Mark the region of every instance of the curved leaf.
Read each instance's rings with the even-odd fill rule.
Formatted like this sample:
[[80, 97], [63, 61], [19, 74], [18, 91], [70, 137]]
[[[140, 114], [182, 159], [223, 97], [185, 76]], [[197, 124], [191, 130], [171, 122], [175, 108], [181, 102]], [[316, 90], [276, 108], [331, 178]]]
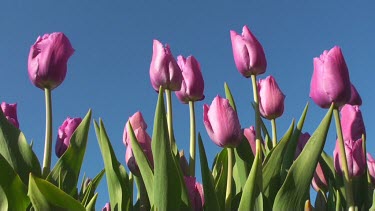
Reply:
[[95, 195], [95, 191], [99, 184], [101, 180], [104, 175], [105, 171], [103, 169], [96, 177], [92, 179], [90, 183], [88, 185], [84, 193], [83, 192], [83, 197], [82, 202], [83, 206], [87, 207], [87, 206], [92, 200]]

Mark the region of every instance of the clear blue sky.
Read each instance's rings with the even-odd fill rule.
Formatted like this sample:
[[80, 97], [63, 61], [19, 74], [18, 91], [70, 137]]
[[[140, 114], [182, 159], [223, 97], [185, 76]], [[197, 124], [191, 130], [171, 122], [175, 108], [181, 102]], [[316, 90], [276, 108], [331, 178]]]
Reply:
[[[94, 119], [102, 118], [105, 124], [119, 161], [125, 165], [125, 148], [122, 142], [123, 129], [128, 117], [140, 109], [149, 125], [148, 131], [151, 136], [154, 112], [157, 96], [150, 83], [149, 76], [149, 69], [152, 53], [152, 39], [158, 39], [163, 43], [169, 43], [175, 57], [181, 54], [185, 56], [194, 55], [200, 63], [205, 81], [205, 101], [196, 103], [197, 131], [201, 132], [207, 150], [210, 164], [215, 154], [221, 149], [210, 141], [203, 124], [202, 109], [204, 103], [210, 104], [213, 98], [218, 94], [224, 96], [223, 83], [228, 82], [236, 101], [242, 127], [248, 127], [254, 123], [254, 115], [251, 107], [252, 93], [250, 80], [243, 78], [236, 69], [233, 58], [229, 30], [235, 30], [240, 33], [243, 25], [247, 24], [263, 46], [265, 51], [268, 64], [267, 72], [260, 78], [273, 75], [286, 96], [284, 115], [277, 120], [280, 138], [294, 117], [298, 119], [307, 101], [311, 103], [307, 117], [305, 131], [312, 133], [326, 113], [309, 99], [310, 80], [313, 69], [313, 57], [317, 57], [325, 50], [337, 45], [341, 46], [350, 72], [351, 81], [355, 85], [363, 100], [362, 111], [367, 130], [369, 152], [375, 154], [373, 139], [375, 135], [371, 129], [375, 123], [373, 106], [375, 102], [372, 91], [373, 87], [375, 60], [374, 3], [359, 2], [345, 5], [340, 1], [328, 1], [322, 2], [302, 1], [244, 1], [235, 3], [161, 2], [141, 1], [140, 3], [120, 1], [87, 1], [23, 1], [4, 1], [0, 3], [0, 101], [17, 102], [20, 127], [29, 142], [34, 141], [34, 148], [41, 162], [43, 153], [45, 118], [44, 93], [30, 83], [27, 72], [27, 59], [30, 47], [39, 35], [59, 31], [64, 32], [69, 38], [76, 51], [69, 61], [67, 77], [61, 86], [53, 91], [53, 109], [54, 113], [53, 126], [55, 139], [58, 128], [67, 116], [83, 117], [91, 107]], [[189, 128], [188, 106], [182, 104], [173, 96], [175, 127], [175, 134], [178, 146], [188, 152]], [[85, 159], [81, 173], [93, 178], [104, 166], [93, 127], [91, 127]], [[99, 188], [98, 208], [102, 207], [108, 200], [105, 178]], [[332, 155], [335, 140], [334, 127], [331, 127], [325, 150]], [[58, 159], [54, 155], [53, 164]], [[201, 172], [198, 164], [196, 172]], [[201, 181], [200, 173], [197, 180]]]

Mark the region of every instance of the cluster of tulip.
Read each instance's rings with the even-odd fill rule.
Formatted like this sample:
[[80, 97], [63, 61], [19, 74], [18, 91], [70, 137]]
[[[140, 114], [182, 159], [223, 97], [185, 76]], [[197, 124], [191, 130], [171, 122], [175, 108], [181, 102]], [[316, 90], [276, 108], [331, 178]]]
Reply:
[[[372, 197], [375, 181], [375, 160], [369, 153], [366, 160], [365, 127], [359, 107], [363, 102], [349, 77], [349, 72], [340, 48], [336, 46], [314, 59], [314, 70], [311, 82], [310, 97], [320, 108], [329, 108], [328, 112], [313, 134], [302, 133], [308, 108], [307, 104], [296, 126], [293, 120], [289, 128], [280, 139], [277, 134], [276, 119], [283, 114], [285, 96], [272, 76], [257, 81], [257, 76], [265, 73], [267, 65], [265, 53], [262, 46], [246, 25], [241, 35], [230, 30], [235, 66], [245, 78], [250, 78], [253, 86], [253, 107], [255, 114], [254, 126], [242, 129], [238, 116], [234, 99], [228, 85], [224, 85], [226, 98], [216, 96], [210, 105], [203, 105], [203, 122], [211, 140], [223, 149], [216, 156], [210, 170], [200, 134], [196, 132], [195, 101], [204, 100], [204, 82], [199, 62], [194, 56], [178, 56], [176, 61], [168, 45], [164, 45], [157, 40], [153, 41], [153, 52], [150, 68], [151, 85], [159, 94], [155, 114], [152, 137], [147, 132], [147, 124], [140, 111], [130, 117], [124, 128], [123, 142], [126, 147], [125, 161], [130, 172], [126, 171], [116, 157], [102, 120], [93, 122], [104, 162], [104, 169], [94, 178], [84, 178], [79, 191], [77, 187], [81, 167], [87, 143], [87, 138], [91, 120], [91, 109], [84, 118], [67, 118], [59, 128], [55, 148], [58, 161], [51, 170], [52, 132], [52, 116], [51, 91], [62, 83], [67, 72], [67, 61], [74, 51], [67, 37], [62, 33], [47, 34], [38, 38], [35, 44], [31, 46], [28, 65], [29, 78], [35, 86], [45, 91], [46, 103], [46, 132], [43, 165], [41, 169], [38, 159], [19, 128], [17, 117], [16, 104], [2, 103], [0, 115], [0, 165], [3, 169], [0, 174], [0, 208], [12, 210], [52, 210], [60, 208], [71, 210], [94, 210], [97, 197], [96, 188], [106, 173], [110, 201], [102, 210], [151, 210], [278, 210], [313, 209], [310, 200], [310, 184], [317, 193], [314, 207], [319, 210], [370, 209], [373, 203]], [[183, 151], [178, 149], [173, 130], [172, 90], [182, 103], [190, 105], [190, 146], [188, 163]], [[332, 116], [336, 123], [337, 139], [333, 157], [323, 151]], [[199, 148], [202, 184], [196, 182], [196, 142]], [[263, 120], [270, 120], [272, 131], [270, 136]], [[133, 204], [133, 183], [136, 184], [138, 194]], [[164, 92], [166, 100], [166, 108], [164, 102]]]

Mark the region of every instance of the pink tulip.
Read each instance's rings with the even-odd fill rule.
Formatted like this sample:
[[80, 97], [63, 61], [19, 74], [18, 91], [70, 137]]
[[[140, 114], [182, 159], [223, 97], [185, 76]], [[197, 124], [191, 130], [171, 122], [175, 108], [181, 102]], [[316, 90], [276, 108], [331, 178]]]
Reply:
[[216, 96], [209, 107], [206, 103], [203, 108], [204, 112], [203, 119], [204, 117], [204, 124], [206, 128], [208, 134], [214, 143], [221, 147], [236, 147], [241, 142], [243, 135], [240, 124], [237, 114], [234, 110], [230, 105], [228, 100], [220, 97], [221, 96]]
[[31, 47], [28, 59], [28, 71], [29, 77], [32, 83], [39, 88], [43, 89], [46, 88], [54, 89], [62, 83], [65, 78], [67, 70], [67, 64], [68, 60], [74, 51], [69, 40], [62, 32], [56, 32], [51, 34], [46, 34], [41, 37], [39, 36], [36, 41]]
[[301, 133], [299, 137], [295, 153], [295, 158], [297, 158], [299, 156], [307, 142], [310, 138], [311, 137], [309, 133], [305, 132], [307, 133]]
[[357, 90], [353, 84], [351, 84], [351, 97], [348, 103], [346, 104], [354, 105], [358, 105], [358, 106], [362, 105], [362, 100]]
[[371, 182], [374, 186], [375, 184], [375, 161], [373, 157], [368, 153], [367, 154], [367, 165], [369, 174], [371, 179]]
[[[147, 125], [145, 121], [141, 112], [139, 111], [138, 111], [129, 118], [129, 120], [134, 131], [139, 128], [141, 128], [145, 130], [147, 129]], [[125, 146], [129, 146], [128, 145], [130, 141], [130, 137], [128, 129], [128, 123], [127, 121], [124, 128], [123, 137], [123, 144], [124, 142]]]
[[364, 122], [362, 116], [362, 114], [359, 108], [359, 106], [354, 106], [347, 104], [342, 107], [340, 112], [341, 114], [341, 124], [344, 141], [349, 139], [352, 140], [356, 140], [361, 138], [363, 133], [365, 136], [366, 132]]
[[150, 66], [150, 77], [151, 83], [154, 89], [158, 92], [160, 86], [166, 89], [172, 90], [173, 91], [177, 91], [181, 89], [182, 78], [182, 74], [180, 68], [174, 58], [168, 45], [164, 46], [157, 40], [153, 40], [153, 51], [152, 60]]
[[[362, 139], [359, 139], [355, 141], [348, 139], [349, 140], [345, 140], [345, 150], [348, 168], [349, 173], [350, 177], [356, 177], [360, 176], [365, 172], [366, 160], [363, 150], [362, 145]], [[341, 169], [342, 162], [339, 155], [339, 143], [337, 139], [336, 144], [336, 146], [334, 150], [334, 166], [336, 171], [340, 176], [342, 173], [342, 167]]]
[[327, 192], [328, 190], [328, 181], [324, 174], [324, 172], [319, 162], [318, 162], [312, 181], [312, 186], [316, 192], [317, 191], [322, 190], [323, 192]]
[[9, 122], [17, 128], [19, 128], [19, 124], [17, 116], [17, 104], [9, 104], [5, 102], [2, 102], [1, 104], [1, 108], [4, 115]]
[[102, 210], [103, 211], [111, 211], [111, 208], [110, 203], [106, 203]]
[[200, 101], [204, 99], [204, 94], [203, 96], [204, 88], [204, 82], [199, 62], [196, 60], [194, 56], [190, 56], [185, 59], [184, 57], [180, 55], [177, 59], [177, 63], [182, 71], [183, 80], [182, 78], [181, 90], [175, 92], [175, 93], [179, 100], [183, 103], [187, 103], [190, 101]]
[[244, 135], [248, 141], [250, 145], [251, 149], [253, 153], [253, 155], [256, 155], [256, 132], [254, 126], [250, 126], [250, 128], [245, 128], [244, 131]]
[[185, 151], [181, 150], [179, 152], [179, 162], [182, 172], [184, 176], [189, 176], [189, 165], [187, 160], [184, 154], [184, 152]]
[[203, 210], [204, 202], [204, 196], [203, 187], [201, 183], [196, 182], [196, 178], [194, 177], [187, 177], [185, 176], [184, 178], [187, 189], [189, 194], [190, 202], [194, 211], [199, 211]]
[[230, 33], [235, 64], [238, 70], [243, 76], [248, 78], [252, 75], [256, 75], [263, 74], [266, 70], [267, 64], [265, 54], [262, 46], [251, 32], [245, 24], [242, 31], [242, 35], [238, 35], [235, 31], [231, 30]]
[[329, 108], [333, 102], [337, 107], [339, 107], [349, 102], [351, 95], [351, 86], [348, 69], [346, 64], [342, 53], [339, 47], [335, 46], [329, 51], [324, 51], [322, 55], [318, 58], [314, 58], [314, 71], [312, 77], [310, 89], [310, 96], [316, 104], [323, 108]]
[[258, 83], [259, 97], [259, 107], [261, 115], [267, 119], [271, 120], [281, 116], [283, 114], [284, 110], [284, 102], [285, 96], [280, 89], [275, 80], [273, 76], [269, 76], [265, 79], [261, 80], [260, 79]]
[[76, 129], [78, 127], [82, 120], [81, 118], [72, 118], [68, 117], [59, 128], [56, 142], [55, 151], [56, 155], [60, 158], [65, 152], [70, 144], [70, 141], [71, 137]]

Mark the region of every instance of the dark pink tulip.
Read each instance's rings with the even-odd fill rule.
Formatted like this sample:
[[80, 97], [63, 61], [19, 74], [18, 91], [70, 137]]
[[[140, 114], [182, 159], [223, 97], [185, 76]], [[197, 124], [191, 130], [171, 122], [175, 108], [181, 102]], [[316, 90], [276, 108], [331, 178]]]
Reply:
[[265, 79], [261, 80], [260, 79], [258, 83], [259, 97], [259, 107], [261, 115], [267, 119], [274, 119], [281, 116], [283, 114], [284, 110], [284, 102], [285, 96], [280, 89], [273, 76], [269, 76]]
[[199, 62], [195, 58], [194, 56], [190, 56], [185, 59], [181, 54], [177, 59], [177, 62], [182, 72], [183, 79], [182, 80], [181, 89], [175, 93], [179, 100], [183, 103], [187, 103], [190, 101], [200, 101], [204, 99], [204, 82]]
[[297, 158], [299, 156], [303, 149], [310, 137], [311, 137], [309, 133], [305, 132], [307, 133], [301, 133], [299, 137], [295, 153], [295, 158]]
[[323, 108], [329, 108], [333, 102], [337, 107], [339, 107], [349, 102], [351, 95], [351, 86], [348, 69], [345, 60], [341, 51], [340, 47], [335, 46], [329, 51], [324, 51], [322, 55], [318, 58], [314, 58], [314, 69], [311, 82], [310, 91], [310, 96], [316, 104]]
[[194, 177], [187, 177], [185, 176], [184, 178], [186, 186], [188, 191], [191, 204], [194, 211], [199, 211], [203, 210], [204, 202], [204, 196], [203, 187], [201, 183], [196, 182], [196, 178]]
[[324, 174], [324, 172], [319, 162], [318, 162], [312, 181], [312, 186], [316, 192], [317, 191], [322, 190], [323, 192], [327, 192], [328, 190], [328, 181]]
[[[141, 112], [139, 111], [138, 111], [129, 118], [129, 120], [134, 131], [139, 128], [141, 128], [145, 130], [147, 129], [147, 125], [145, 121]], [[125, 146], [129, 146], [128, 145], [130, 141], [130, 137], [128, 129], [128, 121], [127, 121], [124, 128], [123, 137], [123, 144], [124, 142]]]
[[248, 141], [250, 145], [251, 149], [253, 153], [253, 155], [256, 155], [256, 132], [254, 126], [250, 126], [250, 128], [245, 128], [244, 131], [244, 135]]
[[17, 128], [19, 128], [19, 124], [17, 116], [17, 104], [9, 104], [5, 102], [2, 102], [1, 105], [2, 113], [3, 111], [4, 115], [10, 123], [14, 125]]
[[[350, 140], [345, 140], [345, 150], [348, 167], [348, 169], [350, 177], [355, 177], [360, 176], [365, 172], [366, 160], [362, 146], [362, 139], [359, 139], [355, 141], [348, 139]], [[336, 141], [336, 146], [334, 150], [334, 166], [337, 173], [341, 175], [342, 174], [342, 170], [341, 166], [342, 162], [339, 155], [339, 143], [340, 142]]]
[[242, 29], [242, 35], [238, 35], [235, 31], [231, 30], [230, 33], [231, 39], [234, 58], [236, 66], [238, 70], [243, 76], [248, 78], [252, 75], [256, 75], [263, 74], [266, 70], [267, 64], [265, 54], [262, 46], [246, 25]]
[[[153, 158], [151, 146], [151, 138], [144, 129], [140, 128], [139, 128], [134, 131], [134, 132], [137, 139], [144, 153], [152, 166], [153, 166]], [[125, 157], [126, 163], [130, 171], [136, 176], [140, 176], [140, 171], [137, 163], [133, 154], [131, 142], [130, 141], [127, 147]]]
[[153, 40], [153, 51], [152, 60], [150, 66], [150, 75], [151, 83], [154, 89], [158, 92], [161, 85], [164, 88], [169, 90], [176, 91], [180, 90], [181, 86], [182, 78], [182, 74], [180, 68], [174, 58], [168, 45], [164, 46], [157, 40]]
[[102, 210], [103, 211], [111, 211], [111, 208], [110, 203], [106, 203]]
[[365, 126], [359, 106], [354, 106], [347, 104], [342, 107], [340, 111], [341, 115], [341, 124], [344, 141], [349, 139], [352, 140], [356, 140], [361, 138], [362, 134], [366, 134]]
[[358, 105], [358, 106], [362, 105], [362, 100], [358, 92], [353, 84], [351, 84], [351, 97], [348, 103], [346, 104], [354, 105]]
[[184, 154], [184, 151], [182, 150], [180, 150], [179, 153], [180, 158], [179, 161], [180, 166], [184, 176], [189, 176], [189, 165], [187, 160]]
[[371, 179], [371, 182], [374, 186], [375, 184], [375, 161], [373, 157], [368, 153], [367, 154], [367, 165], [369, 174]]
[[237, 114], [231, 106], [228, 100], [220, 97], [221, 96], [216, 96], [209, 107], [206, 103], [203, 108], [204, 110], [203, 114], [204, 124], [208, 134], [214, 143], [221, 147], [236, 147], [242, 141], [243, 134], [239, 120]]
[[46, 34], [41, 37], [39, 36], [36, 41], [31, 47], [28, 59], [28, 71], [29, 77], [32, 83], [39, 88], [43, 89], [46, 88], [54, 89], [62, 83], [65, 78], [67, 70], [67, 63], [70, 56], [75, 52], [69, 40], [62, 32], [56, 32], [51, 34]]
[[58, 134], [55, 147], [55, 152], [58, 158], [59, 157], [60, 158], [64, 153], [67, 149], [70, 144], [70, 141], [71, 137], [76, 129], [78, 127], [82, 120], [81, 118], [72, 118], [68, 117], [59, 128], [58, 130]]

